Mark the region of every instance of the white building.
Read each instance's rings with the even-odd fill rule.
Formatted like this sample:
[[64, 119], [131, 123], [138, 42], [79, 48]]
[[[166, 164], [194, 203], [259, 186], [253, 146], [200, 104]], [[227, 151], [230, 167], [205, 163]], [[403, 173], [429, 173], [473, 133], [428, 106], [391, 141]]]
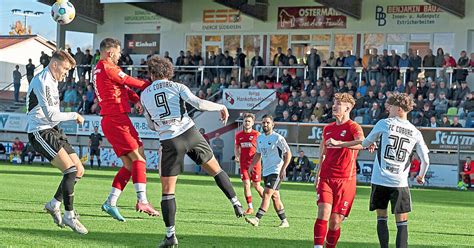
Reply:
[[[16, 64], [20, 66], [20, 71], [22, 75], [26, 73], [26, 64], [28, 64], [28, 59], [32, 58], [32, 63], [36, 66], [40, 65], [40, 61], [41, 51], [43, 51], [50, 56], [56, 48], [56, 44], [49, 41], [38, 35], [14, 36], [10, 36], [0, 36], [0, 89], [2, 89], [13, 82], [12, 73], [15, 69]], [[28, 83], [25, 76], [22, 80], [20, 91], [26, 92], [28, 87]], [[42, 69], [41, 65], [37, 70], [37, 71]]]

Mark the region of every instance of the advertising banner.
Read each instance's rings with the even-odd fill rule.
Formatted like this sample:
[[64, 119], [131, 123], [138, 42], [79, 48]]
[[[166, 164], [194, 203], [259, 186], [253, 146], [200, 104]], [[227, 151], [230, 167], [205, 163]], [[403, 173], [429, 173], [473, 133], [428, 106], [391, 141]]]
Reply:
[[13, 113], [3, 112], [5, 113], [0, 113], [0, 131], [9, 131], [22, 132], [26, 132], [27, 128], [27, 117], [25, 113]]
[[251, 18], [242, 16], [239, 10], [231, 9], [207, 9], [203, 10], [202, 17], [202, 22], [197, 22], [191, 23], [191, 31], [232, 31], [249, 30], [253, 29], [253, 19]]
[[[255, 110], [262, 110], [270, 104], [276, 99], [276, 95], [274, 90], [268, 89], [264, 89], [260, 90], [256, 89], [224, 89], [223, 94], [223, 104], [229, 109], [238, 109], [247, 110], [253, 108], [256, 104], [261, 103], [253, 109]], [[262, 102], [260, 101], [265, 100]]]
[[345, 29], [347, 24], [347, 17], [341, 13], [332, 8], [325, 7], [311, 6], [306, 7], [279, 7], [278, 10], [278, 22], [277, 20], [278, 29]]
[[375, 19], [377, 26], [382, 27], [387, 26], [397, 26], [420, 27], [428, 25], [434, 25], [441, 24], [442, 20], [443, 19], [447, 20], [449, 17], [440, 7], [432, 5], [386, 5], [388, 6], [381, 5], [377, 5], [375, 9]]
[[151, 52], [155, 53], [159, 53], [160, 45], [160, 34], [125, 34], [124, 42], [125, 44], [125, 49], [128, 49], [129, 53], [132, 54], [148, 54]]

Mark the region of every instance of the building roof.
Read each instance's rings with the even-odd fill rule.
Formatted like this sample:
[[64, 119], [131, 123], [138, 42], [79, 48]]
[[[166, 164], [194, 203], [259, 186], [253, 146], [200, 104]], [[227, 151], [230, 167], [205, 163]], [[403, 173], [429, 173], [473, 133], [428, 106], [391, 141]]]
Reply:
[[0, 49], [4, 49], [14, 45], [31, 39], [35, 39], [38, 42], [54, 50], [56, 49], [56, 44], [53, 42], [48, 40], [41, 36], [37, 35], [24, 35], [20, 36], [16, 35], [11, 36], [9, 35], [0, 35]]

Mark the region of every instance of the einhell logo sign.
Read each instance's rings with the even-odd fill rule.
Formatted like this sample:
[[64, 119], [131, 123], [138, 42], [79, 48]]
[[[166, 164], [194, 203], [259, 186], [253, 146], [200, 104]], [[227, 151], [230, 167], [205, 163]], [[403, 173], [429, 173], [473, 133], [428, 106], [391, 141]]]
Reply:
[[204, 10], [203, 13], [203, 20], [202, 18], [203, 23], [239, 23], [241, 20], [240, 16], [240, 12], [238, 10], [230, 9], [212, 9], [208, 10]]
[[125, 41], [124, 43], [126, 48], [130, 54], [140, 54], [159, 53], [160, 35], [161, 34], [125, 34]]

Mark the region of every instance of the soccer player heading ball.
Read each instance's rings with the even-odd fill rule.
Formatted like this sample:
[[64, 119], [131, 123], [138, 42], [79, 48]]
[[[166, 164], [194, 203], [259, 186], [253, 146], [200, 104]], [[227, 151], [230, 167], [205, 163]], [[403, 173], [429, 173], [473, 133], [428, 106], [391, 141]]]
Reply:
[[395, 216], [397, 228], [396, 247], [404, 248], [408, 246], [408, 214], [411, 210], [411, 197], [407, 180], [410, 166], [408, 161], [412, 152], [415, 149], [421, 161], [420, 170], [416, 179], [419, 184], [423, 184], [425, 180], [425, 176], [429, 166], [429, 151], [425, 143], [421, 132], [407, 120], [407, 113], [413, 109], [413, 100], [406, 94], [395, 94], [388, 99], [389, 109], [389, 118], [381, 120], [377, 123], [369, 134], [366, 139], [349, 142], [345, 142], [335, 138], [327, 141], [328, 146], [348, 147], [360, 144], [365, 147], [370, 146], [380, 139], [380, 144], [375, 158], [371, 182], [372, 184], [372, 190], [370, 202], [370, 210], [377, 212], [377, 230], [380, 246], [383, 248], [388, 248], [389, 240], [389, 233], [387, 223], [387, 214], [388, 203], [391, 202], [391, 211]]
[[144, 113], [150, 129], [158, 132], [162, 148], [162, 156], [160, 170], [162, 190], [162, 198], [161, 205], [163, 213], [163, 217], [166, 227], [166, 236], [158, 247], [174, 247], [179, 244], [175, 234], [175, 216], [176, 212], [175, 191], [177, 179], [183, 165], [186, 153], [196, 164], [200, 165], [215, 179], [216, 183], [230, 201], [237, 217], [242, 217], [244, 213], [241, 204], [238, 199], [228, 176], [221, 168], [214, 156], [209, 145], [196, 128], [192, 119], [188, 116], [185, 102], [202, 111], [219, 111], [221, 121], [225, 124], [229, 116], [227, 108], [223, 105], [200, 99], [193, 94], [187, 86], [168, 80], [173, 77], [173, 66], [168, 59], [153, 56], [148, 61], [148, 67], [153, 83], [142, 92], [141, 99], [144, 109]]
[[[66, 136], [59, 127], [60, 122], [74, 120], [81, 125], [85, 121], [81, 115], [72, 112], [68, 113], [64, 113], [60, 112], [60, 101], [58, 87], [58, 83], [64, 79], [70, 69], [75, 66], [75, 60], [65, 50], [59, 50], [53, 53], [50, 64], [34, 77], [29, 86], [27, 94], [28, 138], [34, 149], [46, 158], [63, 173], [63, 178], [52, 200], [45, 205], [45, 210], [52, 216], [54, 223], [61, 227], [66, 225], [79, 234], [87, 234], [88, 230], [83, 226], [76, 215], [73, 204], [74, 198], [74, 186], [80, 180], [84, 173], [84, 168], [79, 158], [72, 147], [69, 143]], [[61, 212], [60, 207], [62, 200], [65, 208], [64, 217], [61, 218]]]
[[147, 200], [146, 191], [146, 165], [143, 144], [140, 138], [128, 115], [131, 111], [129, 101], [133, 103], [139, 112], [143, 112], [138, 95], [128, 87], [144, 89], [149, 83], [134, 78], [124, 73], [117, 64], [121, 54], [121, 48], [120, 43], [117, 39], [107, 38], [100, 43], [100, 59], [97, 64], [94, 71], [94, 81], [96, 93], [101, 109], [100, 113], [102, 116], [101, 124], [104, 135], [112, 146], [116, 154], [123, 161], [123, 167], [119, 170], [114, 179], [112, 185], [112, 189], [106, 201], [102, 206], [102, 210], [106, 212], [114, 218], [120, 221], [125, 221], [124, 217], [120, 214], [116, 204], [119, 197], [131, 177], [137, 194], [137, 198], [136, 211], [144, 212], [152, 216], [158, 216], [159, 212], [155, 210]]

